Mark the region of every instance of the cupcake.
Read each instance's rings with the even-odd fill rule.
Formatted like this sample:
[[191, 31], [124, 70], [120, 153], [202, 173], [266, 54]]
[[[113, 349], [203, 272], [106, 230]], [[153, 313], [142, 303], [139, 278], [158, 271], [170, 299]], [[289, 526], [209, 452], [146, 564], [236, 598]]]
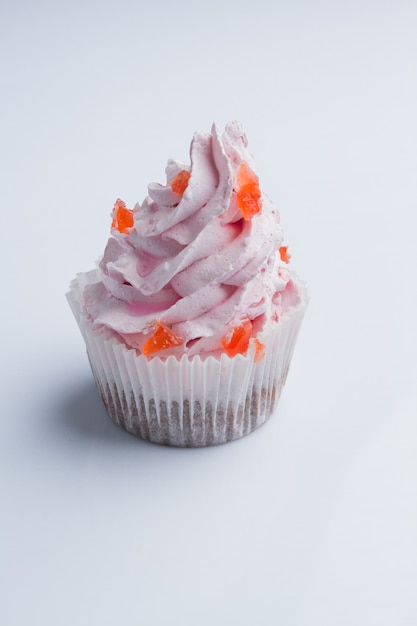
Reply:
[[131, 209], [120, 199], [116, 200], [112, 214], [111, 235], [97, 269], [77, 275], [67, 296], [85, 342], [93, 374], [104, 404], [111, 418], [130, 433], [155, 443], [186, 447], [204, 446], [223, 443], [246, 435], [265, 422], [274, 410], [286, 379], [297, 336], [307, 303], [306, 288], [289, 267], [290, 256], [285, 245], [277, 209], [261, 190], [242, 126], [237, 122], [230, 122], [222, 134], [214, 124], [210, 133], [195, 132], [190, 149], [190, 164], [169, 160], [166, 169], [166, 185], [150, 183], [146, 198]]

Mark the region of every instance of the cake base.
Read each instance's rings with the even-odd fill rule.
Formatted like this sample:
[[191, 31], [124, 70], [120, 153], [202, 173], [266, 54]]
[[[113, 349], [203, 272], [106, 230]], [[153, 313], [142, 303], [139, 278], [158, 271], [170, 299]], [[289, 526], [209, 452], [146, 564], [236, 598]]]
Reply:
[[152, 399], [146, 402], [142, 394], [135, 398], [133, 391], [127, 399], [125, 392], [120, 393], [115, 384], [112, 390], [108, 384], [103, 388], [96, 378], [102, 400], [109, 415], [115, 423], [130, 433], [144, 440], [159, 444], [178, 447], [201, 447], [221, 444], [243, 437], [265, 423], [273, 411], [279, 398], [279, 393], [275, 384], [270, 390], [263, 386], [260, 395], [255, 388], [251, 394], [246, 396], [245, 402], [239, 405], [236, 411], [231, 405], [227, 408], [222, 405], [215, 407], [209, 400], [203, 408], [199, 401], [192, 402], [185, 400], [181, 404], [175, 400], [169, 404], [162, 400], [157, 403]]

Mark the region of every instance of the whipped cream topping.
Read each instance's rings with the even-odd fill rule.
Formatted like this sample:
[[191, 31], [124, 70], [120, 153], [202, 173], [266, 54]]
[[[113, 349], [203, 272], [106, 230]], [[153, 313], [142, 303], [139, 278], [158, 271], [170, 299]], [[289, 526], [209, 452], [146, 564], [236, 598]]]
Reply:
[[243, 345], [242, 353], [254, 341], [261, 347], [271, 325], [278, 323], [281, 315], [299, 300], [298, 289], [287, 266], [288, 256], [282, 245], [283, 238], [278, 212], [268, 197], [260, 191], [242, 126], [237, 122], [230, 122], [222, 135], [214, 124], [210, 133], [199, 132], [194, 135], [190, 150], [190, 165], [169, 159], [166, 169], [166, 185], [151, 183], [148, 187], [148, 196], [130, 212], [121, 201], [117, 201], [113, 213], [112, 236], [109, 240], [100, 264], [101, 281], [85, 288], [84, 298], [87, 315], [93, 327], [106, 329], [116, 334], [130, 347], [150, 355], [149, 342], [159, 334], [153, 345], [152, 356], [221, 354], [232, 337], [235, 329], [244, 327], [250, 336]]

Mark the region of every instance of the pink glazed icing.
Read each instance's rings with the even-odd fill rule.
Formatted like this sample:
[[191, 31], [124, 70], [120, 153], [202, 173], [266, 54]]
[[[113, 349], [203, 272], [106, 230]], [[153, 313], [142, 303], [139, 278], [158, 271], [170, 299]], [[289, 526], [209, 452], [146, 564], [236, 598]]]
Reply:
[[241, 199], [246, 194], [238, 175], [244, 166], [254, 181], [258, 180], [253, 171], [253, 160], [247, 149], [247, 139], [240, 123], [230, 122], [222, 135], [214, 124], [210, 133], [196, 132], [190, 150], [190, 165], [169, 159], [166, 169], [167, 185], [152, 183], [148, 186], [148, 196], [130, 212], [117, 200], [113, 214], [112, 234], [99, 265], [100, 281], [85, 288], [84, 297], [87, 316], [93, 327], [113, 332], [128, 346], [148, 355], [147, 346], [158, 328], [175, 339], [152, 354], [159, 356], [178, 355], [218, 355], [225, 350], [236, 329], [244, 326], [250, 335], [239, 351], [244, 353], [250, 343], [260, 346], [267, 340], [269, 330], [287, 310], [299, 302], [299, 288], [288, 267], [289, 256], [282, 245], [283, 237], [278, 212], [268, 197], [260, 191], [258, 197], [248, 199], [256, 209], [250, 214], [246, 214]]

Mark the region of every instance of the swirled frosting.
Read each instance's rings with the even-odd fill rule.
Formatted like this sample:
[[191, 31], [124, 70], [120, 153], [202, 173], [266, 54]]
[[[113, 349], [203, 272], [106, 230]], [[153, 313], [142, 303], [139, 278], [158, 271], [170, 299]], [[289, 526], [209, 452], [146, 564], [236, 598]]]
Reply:
[[242, 126], [237, 122], [230, 122], [222, 135], [214, 124], [210, 133], [198, 132], [193, 137], [190, 150], [190, 165], [169, 159], [166, 169], [166, 185], [149, 184], [147, 197], [131, 211], [118, 199], [113, 210], [112, 233], [99, 266], [101, 280], [85, 289], [84, 298], [87, 315], [93, 327], [106, 329], [118, 335], [128, 346], [148, 355], [216, 355], [226, 351], [230, 356], [246, 351], [255, 341], [258, 355], [262, 356], [262, 342], [266, 341], [270, 326], [279, 322], [281, 315], [298, 301], [297, 287], [287, 266], [289, 258], [283, 239], [278, 212], [268, 197], [260, 190]]

